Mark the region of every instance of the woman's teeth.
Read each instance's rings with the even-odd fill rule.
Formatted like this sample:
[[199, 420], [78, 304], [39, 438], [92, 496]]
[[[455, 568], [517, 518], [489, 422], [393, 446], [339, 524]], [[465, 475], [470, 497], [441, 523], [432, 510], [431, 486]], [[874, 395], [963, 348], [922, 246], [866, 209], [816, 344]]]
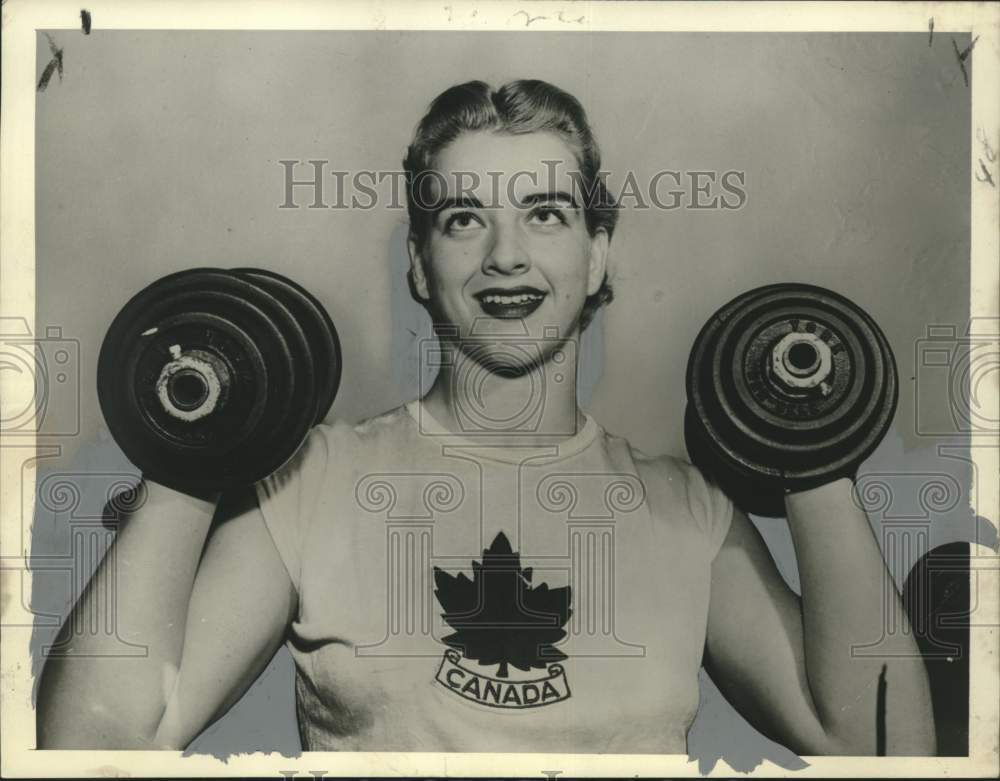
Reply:
[[486, 295], [482, 300], [487, 303], [510, 304], [519, 304], [541, 300], [543, 296], [535, 294], [518, 294], [520, 295], [510, 296]]

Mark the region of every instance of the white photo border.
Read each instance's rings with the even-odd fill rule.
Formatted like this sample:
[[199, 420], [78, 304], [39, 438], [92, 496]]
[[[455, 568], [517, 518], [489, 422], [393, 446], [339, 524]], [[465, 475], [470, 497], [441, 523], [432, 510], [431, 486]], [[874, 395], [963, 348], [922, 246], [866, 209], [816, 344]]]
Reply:
[[[926, 32], [932, 16], [936, 33], [967, 33], [977, 40], [973, 54], [970, 191], [972, 216], [970, 316], [997, 318], [1000, 283], [1000, 188], [975, 179], [980, 149], [977, 131], [1000, 147], [1000, 3], [802, 3], [510, 2], [498, 0], [470, 3], [452, 0], [343, 1], [227, 2], [220, 0], [96, 0], [85, 2], [7, 0], [3, 3], [2, 96], [0, 119], [0, 314], [26, 319], [34, 334], [35, 276], [35, 122], [37, 29], [80, 30], [81, 6], [89, 11], [94, 29], [338, 30], [348, 29], [558, 31], [613, 31]], [[6, 621], [10, 610], [23, 610], [21, 587], [31, 540], [22, 540], [21, 518], [33, 508], [21, 506], [21, 481], [36, 453], [31, 436], [0, 448], [0, 573], [3, 579], [3, 637], [0, 646], [0, 747], [0, 772], [5, 777], [132, 776], [287, 776], [293, 771], [303, 777], [324, 772], [328, 776], [535, 776], [558, 770], [560, 776], [699, 776], [698, 764], [684, 755], [616, 755], [304, 752], [300, 757], [258, 753], [219, 758], [165, 751], [36, 751], [28, 627]], [[957, 758], [805, 757], [809, 767], [792, 771], [764, 760], [749, 777], [877, 777], [997, 776], [1000, 735], [1000, 631], [1000, 582], [997, 551], [981, 548], [973, 561], [979, 573], [981, 625], [971, 627], [970, 756]], [[972, 486], [978, 516], [1000, 519], [1000, 442], [971, 448], [980, 484]], [[735, 772], [721, 759], [708, 776], [730, 776]], [[4, 372], [0, 388], [31, 379]], [[998, 408], [998, 390], [994, 383], [986, 406]]]

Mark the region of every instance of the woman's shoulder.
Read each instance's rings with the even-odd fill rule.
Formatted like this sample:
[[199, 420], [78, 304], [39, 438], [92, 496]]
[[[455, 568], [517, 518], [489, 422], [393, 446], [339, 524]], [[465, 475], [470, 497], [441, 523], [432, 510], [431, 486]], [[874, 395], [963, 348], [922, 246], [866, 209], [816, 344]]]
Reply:
[[643, 486], [648, 502], [665, 515], [670, 515], [669, 509], [681, 506], [688, 508], [695, 517], [712, 525], [711, 517], [720, 514], [725, 515], [729, 508], [729, 501], [725, 495], [700, 469], [685, 458], [671, 453], [650, 454], [621, 436], [604, 431], [605, 441], [614, 461], [620, 464], [624, 461], [633, 466], [636, 474]]
[[331, 454], [345, 454], [355, 460], [367, 451], [382, 451], [404, 447], [407, 441], [413, 437], [416, 426], [408, 404], [402, 404], [379, 413], [366, 416], [356, 421], [349, 421], [335, 416], [317, 425], [310, 434], [310, 438], [321, 438]]
[[682, 457], [670, 453], [650, 454], [620, 434], [610, 432], [598, 424], [603, 435], [606, 448], [616, 460], [624, 459], [633, 464], [641, 479], [676, 481], [685, 483], [700, 475], [699, 469]]

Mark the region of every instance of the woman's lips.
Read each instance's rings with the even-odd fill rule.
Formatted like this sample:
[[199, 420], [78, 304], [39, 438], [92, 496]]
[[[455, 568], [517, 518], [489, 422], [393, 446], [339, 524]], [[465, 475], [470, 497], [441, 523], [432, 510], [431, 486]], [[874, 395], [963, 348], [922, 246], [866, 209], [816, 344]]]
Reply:
[[513, 291], [509, 293], [489, 292], [476, 296], [483, 312], [490, 317], [502, 319], [510, 319], [525, 318], [531, 315], [541, 304], [545, 297], [545, 293], [535, 292], [519, 292]]

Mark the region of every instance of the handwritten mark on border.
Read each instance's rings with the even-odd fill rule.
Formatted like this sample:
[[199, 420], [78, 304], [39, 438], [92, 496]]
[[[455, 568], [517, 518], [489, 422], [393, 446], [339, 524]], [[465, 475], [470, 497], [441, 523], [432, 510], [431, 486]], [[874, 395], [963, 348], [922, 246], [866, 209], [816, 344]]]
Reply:
[[966, 86], [969, 86], [968, 74], [965, 66], [965, 62], [971, 54], [974, 47], [979, 38], [978, 34], [966, 49], [960, 52], [954, 38], [951, 39], [956, 57], [958, 61], [963, 77]]
[[54, 73], [57, 73], [61, 82], [63, 75], [63, 49], [56, 46], [55, 42], [48, 33], [44, 33], [49, 46], [52, 58], [46, 66], [39, 80], [37, 87], [37, 92], [43, 92], [47, 87], [50, 80]]

